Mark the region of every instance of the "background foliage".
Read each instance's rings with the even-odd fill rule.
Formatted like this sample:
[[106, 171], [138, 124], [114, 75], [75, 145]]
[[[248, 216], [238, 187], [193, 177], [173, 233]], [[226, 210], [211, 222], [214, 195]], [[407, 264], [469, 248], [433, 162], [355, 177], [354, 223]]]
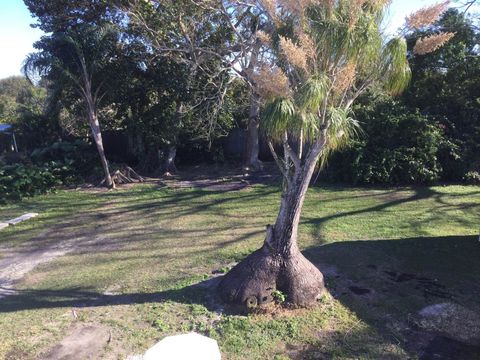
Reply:
[[331, 159], [326, 178], [334, 180], [355, 183], [374, 183], [397, 184], [429, 183], [437, 181], [448, 182], [466, 181], [476, 183], [480, 178], [480, 63], [478, 50], [479, 38], [478, 27], [456, 10], [451, 9], [436, 23], [425, 32], [410, 35], [409, 46], [411, 50], [416, 38], [443, 31], [456, 33], [455, 37], [442, 48], [430, 54], [410, 58], [413, 78], [408, 89], [401, 97], [394, 99], [373, 93], [358, 105], [355, 111], [357, 119], [362, 123], [364, 134], [345, 151], [336, 155]]
[[[409, 34], [408, 45], [411, 52], [417, 38], [441, 32], [455, 32], [455, 37], [442, 48], [424, 56], [411, 57], [412, 78], [408, 91], [395, 99], [377, 89], [360, 100], [354, 111], [354, 116], [361, 124], [362, 132], [347, 148], [333, 155], [321, 177], [325, 180], [356, 184], [418, 184], [438, 182], [480, 183], [480, 88], [479, 29], [464, 14], [452, 9], [426, 30]], [[40, 27], [56, 36], [72, 31], [80, 32], [92, 26], [111, 24], [115, 32], [109, 45], [109, 58], [101, 67], [106, 93], [100, 105], [100, 118], [105, 137], [107, 156], [116, 162], [129, 164], [144, 173], [159, 174], [165, 151], [171, 145], [177, 147], [179, 165], [231, 161], [224, 153], [225, 137], [235, 128], [245, 128], [248, 116], [249, 90], [241, 81], [234, 80], [214, 121], [211, 117], [211, 103], [199, 101], [204, 98], [216, 97], [215, 88], [197, 87], [207, 80], [198, 72], [194, 76], [186, 64], [153, 55], [141, 32], [124, 21], [114, 2], [98, 1], [74, 18], [68, 15], [85, 5], [85, 1], [48, 1], [28, 0], [26, 5], [37, 18]], [[54, 185], [80, 182], [90, 179], [98, 170], [99, 164], [92, 151], [87, 129], [81, 121], [85, 115], [75, 93], [61, 81], [41, 79], [33, 85], [21, 76], [0, 80], [0, 123], [13, 124], [22, 155], [20, 160], [6, 154], [1, 155], [3, 197], [16, 198], [36, 193], [35, 186], [41, 193]], [[201, 41], [229, 42], [229, 31], [218, 31], [214, 38]], [[47, 36], [35, 45], [40, 52], [54, 45]], [[221, 64], [209, 63], [211, 70]], [[11, 141], [3, 135], [0, 142]]]

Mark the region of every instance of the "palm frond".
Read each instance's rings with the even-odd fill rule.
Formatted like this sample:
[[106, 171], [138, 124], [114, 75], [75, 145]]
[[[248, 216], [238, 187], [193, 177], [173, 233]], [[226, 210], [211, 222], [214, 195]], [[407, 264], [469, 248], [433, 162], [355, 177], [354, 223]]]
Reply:
[[304, 111], [311, 112], [316, 112], [323, 102], [327, 95], [329, 89], [330, 83], [329, 79], [326, 75], [322, 74], [321, 75], [309, 78], [306, 83], [302, 86], [297, 94], [296, 99], [296, 103], [300, 109]]
[[292, 100], [287, 98], [277, 98], [267, 103], [262, 114], [261, 128], [269, 138], [275, 141], [281, 141], [285, 132], [289, 130], [295, 117], [295, 106]]
[[22, 71], [27, 78], [31, 82], [37, 82], [39, 79], [47, 74], [51, 68], [53, 59], [49, 55], [48, 53], [42, 52], [36, 52], [28, 55], [24, 61], [22, 67]]
[[294, 124], [292, 127], [291, 131], [289, 131], [290, 135], [298, 139], [302, 134], [303, 141], [307, 142], [314, 142], [318, 134], [319, 130], [318, 121], [318, 117], [315, 113], [309, 112], [298, 112], [294, 119]]
[[327, 131], [327, 143], [321, 154], [318, 167], [323, 168], [328, 164], [328, 159], [333, 152], [344, 148], [356, 137], [360, 134], [362, 130], [358, 121], [351, 116], [351, 110], [349, 109], [335, 108], [333, 107], [328, 110], [329, 123], [330, 125]]
[[411, 79], [411, 70], [407, 58], [407, 44], [405, 38], [394, 38], [388, 42], [384, 49], [383, 55], [385, 78], [384, 86], [387, 91], [393, 95], [397, 95], [403, 91], [408, 85]]

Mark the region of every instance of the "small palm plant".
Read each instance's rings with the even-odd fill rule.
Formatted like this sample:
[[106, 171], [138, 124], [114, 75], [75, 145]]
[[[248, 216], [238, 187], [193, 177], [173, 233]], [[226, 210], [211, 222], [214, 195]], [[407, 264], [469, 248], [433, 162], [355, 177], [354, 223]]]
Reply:
[[[359, 123], [353, 118], [352, 106], [358, 97], [373, 87], [380, 87], [392, 94], [399, 94], [408, 85], [411, 75], [407, 57], [407, 43], [403, 36], [387, 38], [382, 31], [382, 23], [389, 0], [262, 0], [261, 5], [272, 26], [270, 32], [258, 31], [258, 38], [264, 45], [264, 62], [258, 66], [253, 75], [258, 93], [264, 100], [262, 127], [268, 139], [271, 151], [283, 175], [284, 185], [279, 212], [275, 224], [267, 227], [267, 234], [263, 247], [249, 256], [226, 275], [220, 285], [220, 292], [226, 301], [235, 303], [258, 304], [269, 301], [271, 292], [277, 289], [286, 295], [289, 302], [302, 306], [313, 305], [325, 286], [321, 272], [300, 253], [297, 243], [297, 235], [301, 212], [307, 190], [316, 168], [324, 163], [331, 152], [347, 144], [359, 130]], [[435, 20], [448, 4], [443, 3], [428, 11], [411, 17], [410, 22], [416, 21], [416, 27], [423, 26]], [[280, 157], [279, 147], [283, 153]]]

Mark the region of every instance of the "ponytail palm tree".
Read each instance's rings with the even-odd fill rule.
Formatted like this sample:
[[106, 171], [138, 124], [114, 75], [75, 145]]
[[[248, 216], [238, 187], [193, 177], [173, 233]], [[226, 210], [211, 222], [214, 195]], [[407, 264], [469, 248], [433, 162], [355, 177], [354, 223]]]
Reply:
[[[253, 74], [257, 91], [265, 101], [261, 125], [268, 139], [271, 151], [283, 175], [284, 183], [279, 212], [275, 224], [267, 226], [266, 236], [263, 246], [240, 263], [225, 276], [219, 286], [220, 293], [226, 301], [253, 307], [272, 300], [272, 291], [279, 290], [286, 294], [289, 302], [301, 306], [313, 305], [325, 287], [322, 273], [300, 253], [297, 241], [298, 226], [305, 197], [315, 170], [323, 165], [331, 152], [348, 143], [359, 130], [359, 124], [353, 117], [352, 106], [358, 97], [373, 86], [380, 87], [393, 94], [399, 94], [410, 81], [410, 71], [407, 59], [407, 45], [404, 37], [386, 38], [381, 29], [384, 11], [388, 5], [389, 0], [265, 0], [260, 2], [267, 11], [275, 30], [268, 34], [263, 32], [258, 34], [268, 54]], [[281, 157], [277, 152], [280, 147], [283, 153]]]
[[110, 188], [114, 188], [115, 184], [111, 176], [107, 159], [105, 154], [101, 130], [98, 115], [98, 107], [103, 94], [103, 85], [106, 79], [101, 79], [100, 71], [111, 59], [112, 47], [115, 43], [113, 31], [109, 27], [97, 28], [89, 26], [65, 33], [54, 33], [48, 37], [43, 38], [35, 45], [40, 51], [29, 55], [25, 61], [23, 69], [28, 78], [32, 78], [35, 74], [49, 79], [57, 87], [63, 89], [73, 89], [83, 102], [87, 121], [94, 139], [104, 172], [104, 182]]

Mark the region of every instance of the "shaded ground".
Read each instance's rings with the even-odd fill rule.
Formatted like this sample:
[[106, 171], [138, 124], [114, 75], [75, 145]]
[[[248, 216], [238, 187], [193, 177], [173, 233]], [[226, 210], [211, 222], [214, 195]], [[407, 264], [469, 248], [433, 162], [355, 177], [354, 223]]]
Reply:
[[[349, 242], [337, 243], [310, 249], [306, 252], [325, 273], [328, 287], [333, 296], [352, 309], [363, 319], [395, 337], [403, 344], [408, 352], [422, 359], [480, 359], [480, 282], [478, 281], [480, 273], [480, 244], [477, 236], [453, 237], [423, 237], [408, 239]], [[441, 318], [444, 313], [439, 305], [451, 304], [459, 309], [448, 317]], [[439, 308], [438, 313], [432, 310], [430, 323], [418, 312], [434, 304], [430, 309]]]
[[[321, 265], [334, 298], [324, 298], [316, 309], [245, 316], [226, 312], [212, 295], [211, 286], [191, 286], [224, 271], [262, 243], [264, 226], [274, 220], [279, 200], [278, 186], [259, 185], [236, 191], [221, 191], [201, 189], [167, 189], [154, 183], [111, 192], [73, 192], [41, 197], [13, 206], [0, 208], [0, 218], [15, 212], [41, 209], [38, 219], [2, 233], [0, 240], [0, 261], [9, 258], [4, 249], [19, 253], [27, 249], [48, 249], [48, 245], [72, 239], [75, 249], [49, 262], [43, 262], [17, 282], [17, 293], [0, 301], [0, 327], [4, 335], [0, 341], [0, 358], [13, 359], [44, 358], [56, 350], [51, 346], [75, 335], [77, 327], [97, 326], [109, 331], [109, 340], [96, 352], [99, 358], [116, 359], [143, 352], [164, 336], [180, 332], [197, 331], [217, 339], [226, 359], [358, 359], [402, 359], [441, 354], [458, 351], [458, 344], [444, 334], [428, 333], [415, 327], [414, 317], [425, 306], [443, 302], [455, 302], [478, 313], [478, 244], [475, 240], [480, 212], [480, 191], [475, 187], [449, 187], [390, 189], [355, 189], [328, 187], [310, 190], [305, 207], [305, 215], [300, 228], [300, 242], [310, 258]], [[464, 352], [463, 360], [476, 354]], [[347, 239], [369, 240], [353, 242]]]
[[242, 190], [250, 186], [261, 184], [274, 184], [280, 180], [280, 175], [276, 167], [266, 164], [263, 170], [252, 173], [236, 168], [207, 168], [198, 166], [187, 168], [180, 172], [175, 176], [164, 180], [167, 185], [173, 188], [194, 188], [203, 189], [209, 191], [215, 191], [222, 192]]

